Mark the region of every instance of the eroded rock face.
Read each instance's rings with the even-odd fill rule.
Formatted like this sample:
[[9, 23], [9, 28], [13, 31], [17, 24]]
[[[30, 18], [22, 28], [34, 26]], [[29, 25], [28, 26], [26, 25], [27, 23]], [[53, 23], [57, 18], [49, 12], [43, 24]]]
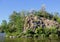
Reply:
[[36, 28], [40, 27], [44, 28], [45, 27], [49, 28], [53, 26], [56, 26], [58, 29], [59, 25], [58, 22], [51, 20], [41, 17], [35, 16], [32, 14], [30, 14], [30, 15], [26, 17], [24, 26], [24, 30], [31, 29], [34, 31]]

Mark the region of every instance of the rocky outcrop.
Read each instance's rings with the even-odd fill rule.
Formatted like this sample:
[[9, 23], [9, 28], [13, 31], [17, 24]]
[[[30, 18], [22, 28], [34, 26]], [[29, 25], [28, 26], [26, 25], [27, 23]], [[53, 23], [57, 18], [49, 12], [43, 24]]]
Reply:
[[53, 26], [57, 26], [55, 27], [58, 28], [60, 26], [58, 22], [51, 20], [41, 17], [35, 16], [32, 14], [31, 14], [25, 18], [24, 30], [30, 29], [34, 30], [39, 27], [45, 28], [43, 27], [45, 27], [49, 28]]

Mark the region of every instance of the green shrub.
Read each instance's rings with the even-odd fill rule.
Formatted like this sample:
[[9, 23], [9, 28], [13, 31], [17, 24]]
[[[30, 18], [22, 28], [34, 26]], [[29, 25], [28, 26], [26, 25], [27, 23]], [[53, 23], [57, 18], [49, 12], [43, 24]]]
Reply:
[[45, 34], [40, 34], [40, 39], [43, 39], [41, 40], [45, 39]]
[[58, 39], [58, 35], [56, 34], [50, 34], [49, 37], [51, 39]]
[[56, 34], [57, 32], [57, 31], [56, 27], [51, 27], [49, 30], [50, 33], [52, 34]]
[[36, 34], [42, 34], [43, 32], [43, 28], [41, 26], [39, 29], [38, 27], [35, 31]]

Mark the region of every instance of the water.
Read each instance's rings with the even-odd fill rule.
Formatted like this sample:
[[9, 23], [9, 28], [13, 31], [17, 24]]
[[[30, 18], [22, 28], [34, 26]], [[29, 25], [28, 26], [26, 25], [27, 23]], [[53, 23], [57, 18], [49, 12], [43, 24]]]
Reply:
[[0, 42], [60, 42], [60, 38], [58, 39], [52, 39], [44, 38], [46, 39], [36, 38], [5, 38], [5, 34], [4, 33], [0, 33]]
[[0, 33], [0, 42], [4, 42], [5, 38], [5, 33]]
[[19, 38], [11, 39], [7, 38], [6, 37], [5, 42], [60, 42], [60, 39], [53, 39], [51, 40], [52, 39], [47, 39], [47, 38], [44, 40], [43, 40], [36, 38]]

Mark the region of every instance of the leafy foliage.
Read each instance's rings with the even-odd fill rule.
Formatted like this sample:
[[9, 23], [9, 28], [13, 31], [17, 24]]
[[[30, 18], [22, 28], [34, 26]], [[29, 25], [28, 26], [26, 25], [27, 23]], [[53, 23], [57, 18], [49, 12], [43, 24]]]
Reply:
[[[23, 31], [24, 27], [25, 17], [30, 15], [30, 12], [29, 11], [25, 12], [26, 11], [19, 12], [13, 11], [13, 13], [11, 14], [9, 18], [9, 22], [8, 22], [5, 20], [3, 20], [0, 26], [0, 32], [5, 32], [7, 34], [20, 35], [20, 32], [22, 35], [22, 33], [24, 30]], [[29, 36], [27, 35], [31, 36], [33, 35], [36, 36], [43, 36], [41, 37], [46, 36], [47, 37], [51, 34], [57, 34], [57, 30], [56, 27], [51, 27], [49, 30], [46, 26], [45, 28], [39, 27], [41, 28], [36, 28], [36, 29], [33, 33], [33, 31], [29, 29], [26, 31], [26, 35]], [[53, 15], [45, 10], [41, 11], [42, 10], [37, 11], [33, 10], [35, 11], [32, 11], [32, 15], [33, 14], [37, 16], [42, 17], [56, 21], [60, 24], [60, 16], [59, 18], [58, 13], [56, 13]]]

